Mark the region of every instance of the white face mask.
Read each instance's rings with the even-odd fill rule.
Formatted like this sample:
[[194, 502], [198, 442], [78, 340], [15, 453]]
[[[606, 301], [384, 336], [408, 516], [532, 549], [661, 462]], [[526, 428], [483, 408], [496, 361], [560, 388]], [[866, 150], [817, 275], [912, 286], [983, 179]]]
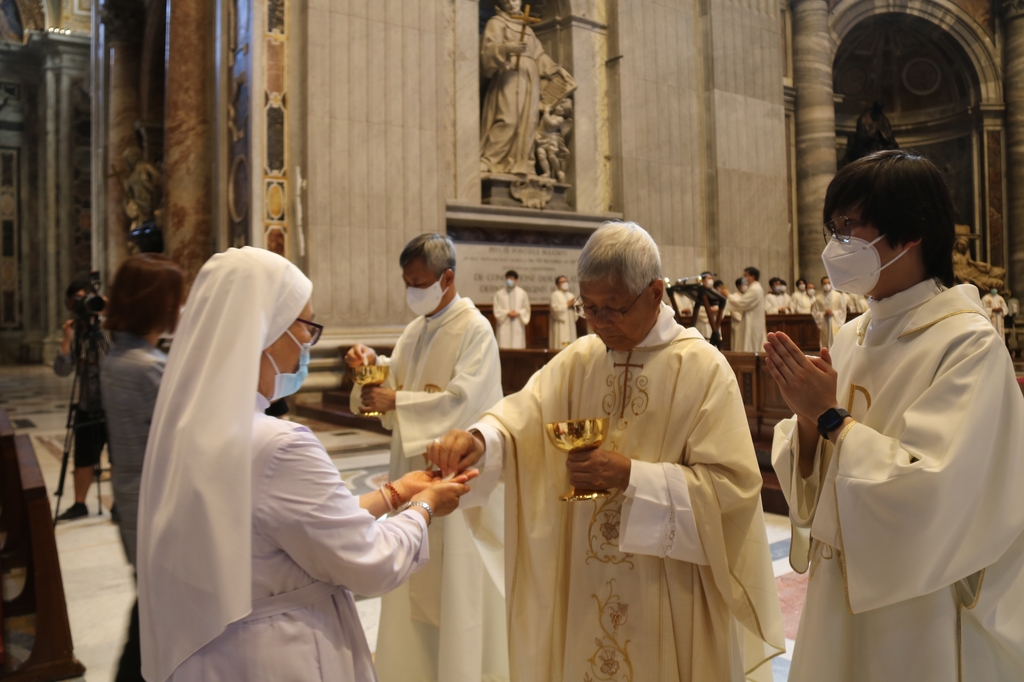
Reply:
[[811, 288], [807, 290], [807, 294], [812, 297], [814, 297], [816, 292], [814, 288]]
[[800, 284], [799, 283], [798, 288], [801, 292], [804, 292], [806, 289], [806, 285], [804, 284]]
[[777, 286], [773, 289], [776, 294], [780, 294], [784, 293], [785, 289], [783, 286]]
[[417, 315], [427, 315], [436, 309], [440, 304], [447, 289], [442, 291], [440, 281], [437, 281], [429, 287], [423, 288], [407, 287], [406, 297], [409, 308]]
[[570, 287], [568, 282], [562, 282], [559, 286], [559, 288], [563, 291], [569, 291]]
[[874, 246], [884, 235], [870, 242], [853, 236], [848, 244], [832, 238], [822, 253], [822, 260], [829, 277], [839, 291], [860, 295], [866, 295], [874, 288], [878, 281], [880, 272], [894, 263], [905, 254], [905, 250], [884, 265], [881, 265], [880, 256]]
[[705, 280], [703, 284], [704, 284], [705, 288], [712, 289], [714, 285], [714, 281], [712, 280]]
[[829, 284], [824, 284], [822, 288], [823, 292], [827, 294], [831, 292], [833, 287]]

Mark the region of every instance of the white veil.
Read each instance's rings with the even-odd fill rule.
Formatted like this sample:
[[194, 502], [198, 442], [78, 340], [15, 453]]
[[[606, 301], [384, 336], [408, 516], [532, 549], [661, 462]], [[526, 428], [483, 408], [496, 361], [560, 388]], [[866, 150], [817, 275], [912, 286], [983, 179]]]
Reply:
[[198, 273], [179, 324], [157, 398], [146, 450], [138, 517], [138, 577], [143, 674], [151, 682], [164, 682], [185, 659], [223, 632], [226, 626], [251, 612], [251, 482], [252, 430], [261, 352], [289, 329], [312, 295], [312, 282], [287, 260], [266, 250], [246, 247], [214, 255]]

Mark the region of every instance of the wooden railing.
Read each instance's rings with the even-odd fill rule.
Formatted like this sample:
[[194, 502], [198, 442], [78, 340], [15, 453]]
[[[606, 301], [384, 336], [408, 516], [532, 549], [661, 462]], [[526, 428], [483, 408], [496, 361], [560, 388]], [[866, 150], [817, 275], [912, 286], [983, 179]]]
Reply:
[[0, 525], [6, 532], [0, 558], [4, 569], [24, 568], [25, 579], [22, 589], [16, 594], [2, 594], [4, 618], [35, 614], [35, 635], [29, 657], [15, 669], [6, 662], [0, 672], [0, 680], [7, 682], [40, 682], [78, 676], [84, 673], [85, 667], [75, 659], [49, 500], [39, 463], [28, 435], [15, 435], [5, 414], [0, 410], [0, 468], [5, 482], [0, 490], [2, 510]]

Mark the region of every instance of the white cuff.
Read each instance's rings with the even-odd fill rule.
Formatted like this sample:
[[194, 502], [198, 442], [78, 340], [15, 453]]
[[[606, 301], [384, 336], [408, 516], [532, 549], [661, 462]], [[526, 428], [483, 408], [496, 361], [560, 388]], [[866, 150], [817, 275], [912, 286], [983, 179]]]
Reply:
[[622, 509], [620, 551], [675, 559], [701, 565], [709, 564], [700, 539], [690, 500], [684, 467], [675, 464], [646, 462], [633, 460], [631, 464], [630, 481], [625, 493], [626, 499]]

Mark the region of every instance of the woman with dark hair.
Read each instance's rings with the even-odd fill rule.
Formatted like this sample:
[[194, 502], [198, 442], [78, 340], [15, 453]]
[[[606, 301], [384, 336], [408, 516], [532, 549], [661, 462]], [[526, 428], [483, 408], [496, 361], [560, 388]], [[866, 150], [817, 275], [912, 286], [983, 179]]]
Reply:
[[790, 677], [792, 681], [870, 682], [905, 680], [993, 682], [1024, 679], [1024, 500], [1019, 493], [1024, 474], [1024, 404], [1006, 348], [987, 319], [974, 285], [953, 286], [954, 209], [947, 187], [933, 163], [903, 150], [880, 151], [847, 165], [834, 178], [826, 194], [823, 263], [836, 290], [869, 297], [867, 313], [840, 328], [831, 351], [822, 349], [820, 358], [808, 357], [783, 333], [769, 334], [766, 365], [796, 416], [777, 425], [772, 458], [790, 508], [793, 531], [790, 560], [796, 571], [811, 571]]
[[[129, 257], [119, 268], [111, 285], [105, 325], [111, 334], [112, 344], [101, 371], [100, 380], [102, 400], [106, 416], [112, 467], [112, 488], [119, 515], [118, 523], [123, 544], [129, 562], [135, 567], [137, 511], [144, 456], [152, 416], [167, 357], [157, 346], [160, 337], [175, 330], [184, 293], [184, 274], [172, 260], [156, 254], [144, 253]], [[137, 601], [132, 611], [127, 642], [120, 663], [116, 681], [142, 680]]]

